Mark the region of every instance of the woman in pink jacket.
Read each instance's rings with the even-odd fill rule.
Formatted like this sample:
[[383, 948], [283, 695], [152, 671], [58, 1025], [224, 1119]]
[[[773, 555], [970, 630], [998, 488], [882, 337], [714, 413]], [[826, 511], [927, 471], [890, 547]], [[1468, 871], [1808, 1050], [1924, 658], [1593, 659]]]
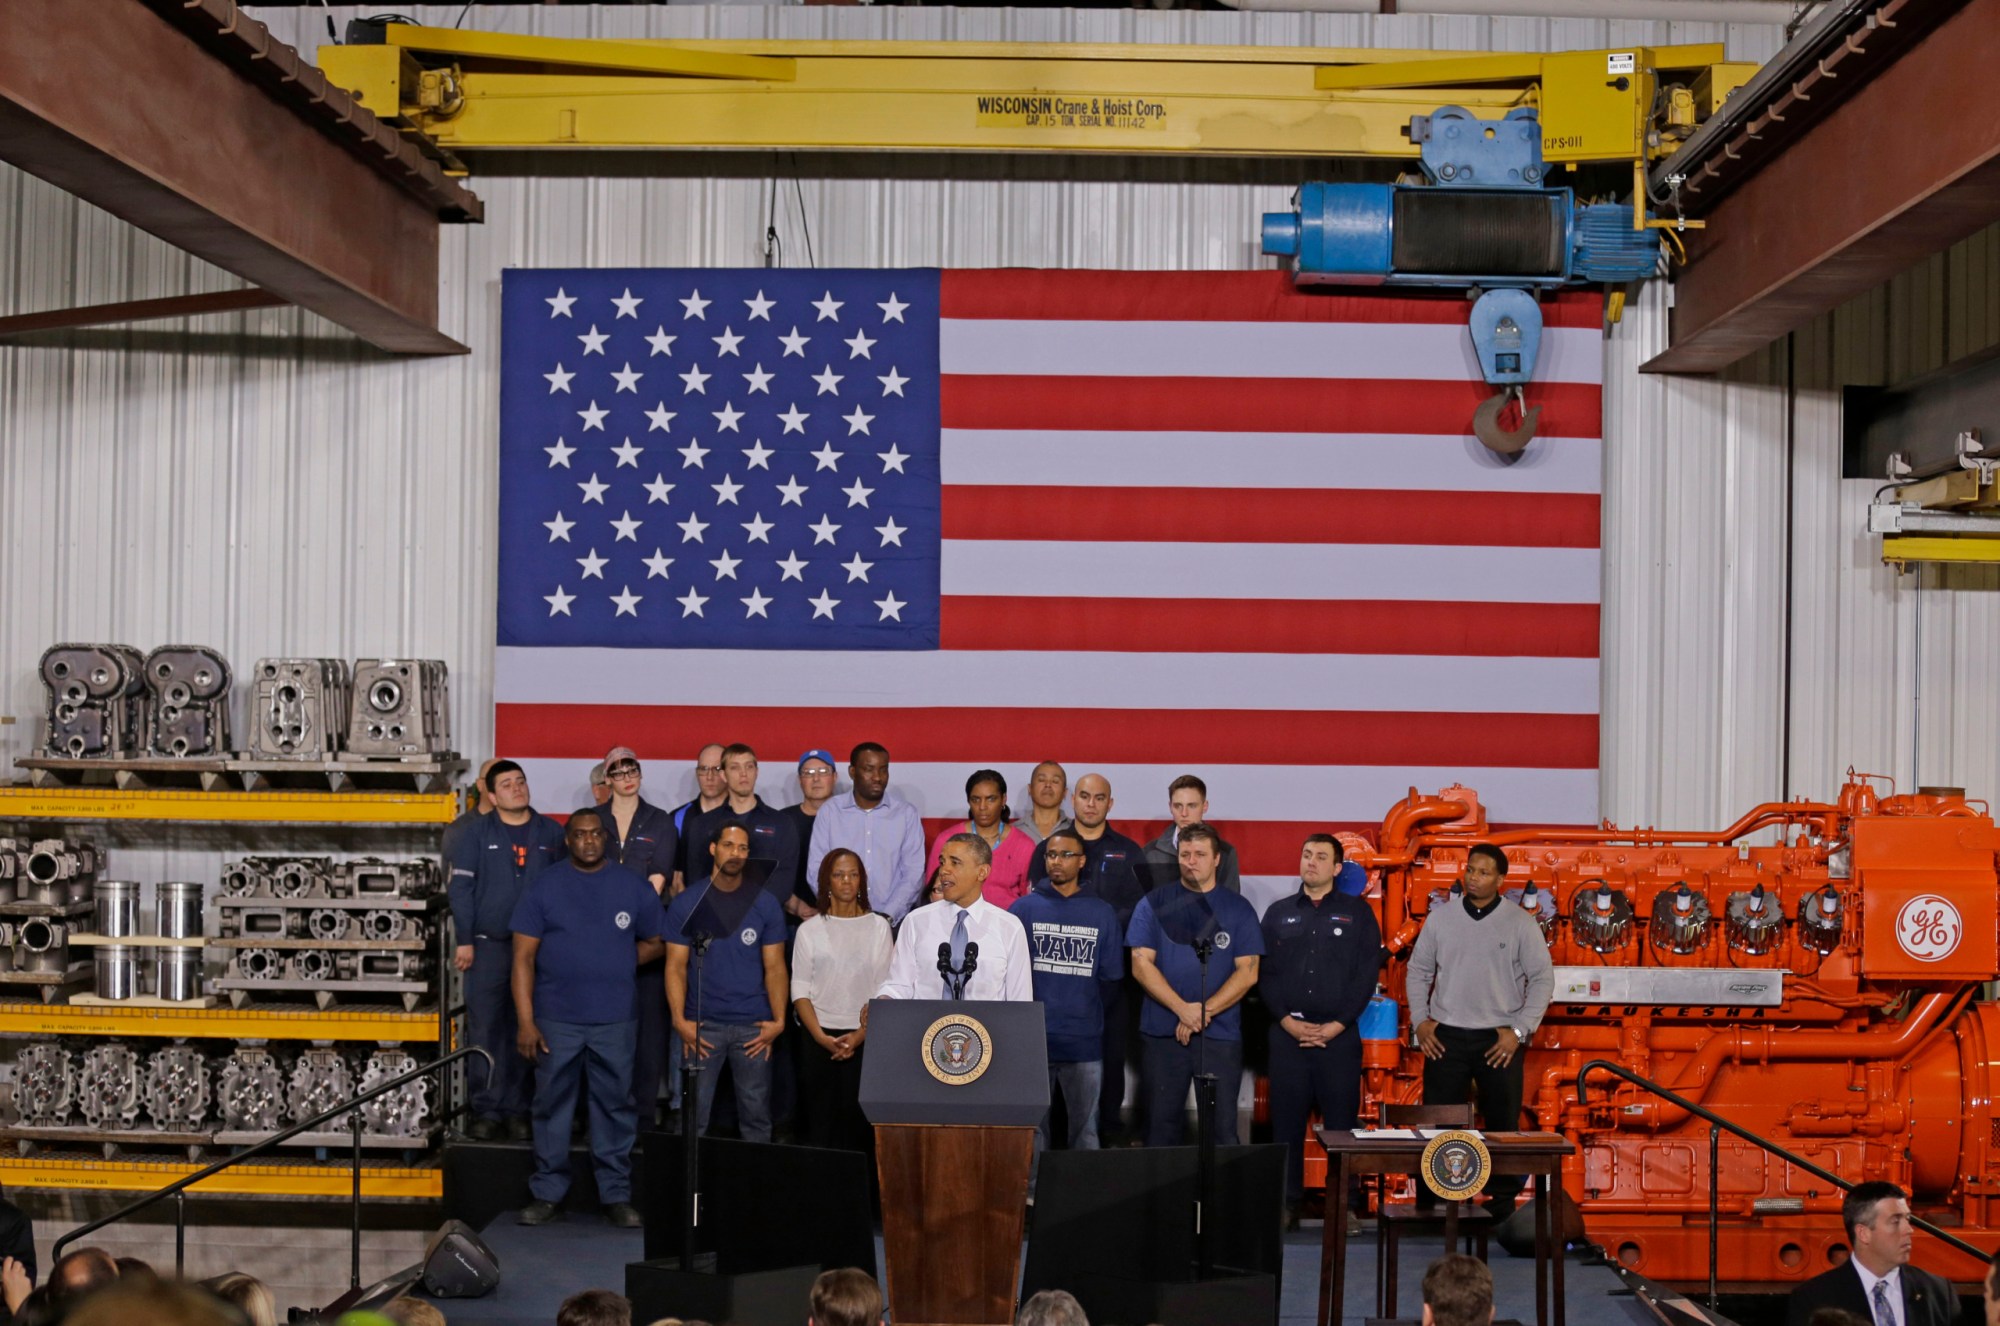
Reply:
[[1028, 872], [1036, 844], [1029, 834], [1011, 824], [1006, 804], [1006, 784], [1003, 776], [992, 768], [975, 771], [967, 781], [969, 820], [963, 824], [952, 823], [940, 832], [932, 842], [926, 867], [927, 876], [937, 868], [945, 842], [960, 832], [976, 833], [986, 840], [992, 850], [992, 868], [981, 889], [985, 901], [1004, 909], [1030, 891]]

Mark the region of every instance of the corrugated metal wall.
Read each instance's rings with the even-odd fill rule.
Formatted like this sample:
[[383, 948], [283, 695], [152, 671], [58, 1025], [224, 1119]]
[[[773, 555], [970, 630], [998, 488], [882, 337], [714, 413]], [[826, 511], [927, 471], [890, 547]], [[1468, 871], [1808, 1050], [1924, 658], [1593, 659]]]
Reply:
[[[0, 348], [0, 708], [0, 760], [28, 750], [42, 697], [33, 662], [57, 638], [218, 644], [242, 667], [268, 654], [423, 654], [452, 661], [460, 745], [478, 754], [489, 744], [499, 273], [507, 265], [752, 265], [760, 262], [775, 167], [785, 262], [833, 265], [1019, 265], [1230, 269], [1254, 264], [1257, 214], [1283, 200], [1290, 170], [1052, 159], [1027, 165], [948, 156], [898, 162], [632, 156], [576, 158], [553, 174], [496, 162], [474, 182], [489, 206], [487, 225], [446, 230], [442, 323], [475, 350], [467, 359], [391, 362], [321, 322], [287, 310], [28, 339]], [[1661, 293], [1655, 290], [1607, 340], [1604, 808], [1618, 819], [1703, 825], [1790, 789], [1823, 794], [1846, 765], [2000, 790], [1993, 698], [1981, 669], [2000, 624], [1993, 573], [1899, 578], [1875, 566], [1860, 524], [1869, 484], [1839, 482], [1837, 382], [1899, 379], [2000, 338], [2000, 238], [1987, 234], [1713, 381], [1643, 379], [1634, 369], [1664, 337]], [[481, 23], [558, 35], [878, 37], [1523, 49], [1726, 40], [1733, 58], [1765, 59], [1780, 43], [1770, 27], [1561, 20], [1176, 12], [669, 6], [480, 10]], [[227, 287], [234, 281], [36, 181], [0, 167], [0, 311], [13, 312]], [[310, 50], [325, 37], [320, 10], [266, 11], [281, 35]], [[451, 24], [454, 5], [416, 10], [421, 20]]]

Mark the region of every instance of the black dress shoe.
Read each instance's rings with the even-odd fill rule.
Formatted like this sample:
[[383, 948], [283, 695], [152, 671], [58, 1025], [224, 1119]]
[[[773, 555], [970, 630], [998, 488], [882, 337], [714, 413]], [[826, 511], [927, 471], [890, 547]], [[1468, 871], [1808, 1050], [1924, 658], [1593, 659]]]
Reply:
[[500, 1134], [501, 1126], [497, 1120], [486, 1118], [474, 1118], [464, 1129], [466, 1138], [477, 1141], [488, 1141], [496, 1139]]
[[532, 1137], [532, 1130], [531, 1121], [524, 1117], [512, 1117], [506, 1120], [505, 1129], [508, 1140], [516, 1142], [530, 1141]]
[[605, 1215], [609, 1224], [616, 1228], [633, 1229], [642, 1227], [641, 1215], [632, 1204], [624, 1202], [609, 1203], [605, 1208]]
[[525, 1226], [538, 1226], [546, 1224], [557, 1219], [560, 1213], [554, 1204], [546, 1201], [534, 1200], [521, 1210], [517, 1216], [517, 1224]]

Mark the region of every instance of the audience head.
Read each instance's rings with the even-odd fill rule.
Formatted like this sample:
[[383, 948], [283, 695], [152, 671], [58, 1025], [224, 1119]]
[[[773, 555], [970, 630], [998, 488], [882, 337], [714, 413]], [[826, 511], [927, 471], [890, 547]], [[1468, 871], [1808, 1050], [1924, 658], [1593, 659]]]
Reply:
[[810, 1292], [809, 1309], [809, 1326], [882, 1326], [884, 1302], [880, 1290], [873, 1278], [857, 1268], [842, 1268], [824, 1272], [817, 1277]]
[[1440, 1258], [1427, 1269], [1422, 1281], [1423, 1326], [1486, 1326], [1494, 1319], [1494, 1288], [1491, 1273], [1484, 1263], [1471, 1256], [1454, 1254]]
[[1042, 810], [1058, 810], [1068, 791], [1067, 775], [1063, 766], [1054, 761], [1044, 761], [1036, 766], [1031, 775], [1029, 786], [1030, 802]]
[[1072, 814], [1075, 824], [1094, 830], [1105, 824], [1113, 804], [1111, 786], [1106, 777], [1092, 772], [1079, 779], [1072, 795]]
[[487, 778], [491, 769], [499, 762], [497, 758], [488, 758], [482, 762], [477, 771], [472, 788], [471, 808], [474, 813], [484, 813], [492, 809], [487, 787]]
[[1072, 828], [1064, 827], [1053, 831], [1043, 842], [1044, 862], [1050, 881], [1065, 891], [1077, 883], [1084, 865], [1086, 846], [1081, 836]]
[[608, 795], [620, 795], [628, 797], [638, 797], [641, 789], [643, 776], [640, 762], [635, 751], [628, 747], [618, 746], [607, 753], [603, 764]]
[[695, 769], [698, 797], [707, 801], [719, 800], [724, 794], [725, 786], [722, 753], [725, 747], [720, 743], [711, 743], [702, 747], [697, 756]]
[[63, 1326], [129, 1326], [143, 1321], [148, 1326], [241, 1326], [245, 1315], [200, 1286], [148, 1276], [137, 1276], [110, 1284], [77, 1301], [60, 1315]]
[[1302, 850], [1300, 873], [1302, 883], [1314, 889], [1332, 886], [1338, 879], [1344, 859], [1344, 850], [1332, 834], [1315, 832], [1306, 838]]
[[1169, 809], [1176, 827], [1185, 828], [1189, 825], [1205, 821], [1208, 808], [1207, 792], [1205, 782], [1194, 774], [1184, 774], [1175, 778], [1169, 785]]
[[797, 763], [797, 776], [803, 800], [809, 804], [817, 804], [831, 798], [837, 787], [837, 775], [832, 755], [823, 749], [813, 749], [802, 755]]
[[750, 857], [750, 836], [748, 828], [740, 818], [730, 815], [717, 824], [711, 835], [712, 877], [724, 881], [726, 888], [733, 888], [742, 878]]
[[140, 1258], [125, 1256], [114, 1258], [120, 1279], [131, 1276], [148, 1276], [157, 1274], [149, 1263]]
[[1183, 881], [1187, 885], [1205, 891], [1213, 886], [1220, 861], [1220, 839], [1213, 829], [1205, 823], [1197, 821], [1180, 828], [1177, 855]]
[[249, 1326], [275, 1326], [278, 1318], [276, 1302], [269, 1288], [256, 1278], [242, 1272], [230, 1272], [203, 1281], [202, 1285], [217, 1297], [240, 1310], [248, 1320]]
[[982, 885], [990, 873], [992, 856], [990, 845], [977, 833], [958, 833], [947, 839], [941, 851], [938, 867], [937, 893], [940, 898], [966, 908], [980, 896]]
[[870, 807], [880, 802], [888, 787], [890, 774], [890, 755], [884, 746], [873, 742], [864, 742], [853, 747], [850, 756], [849, 775], [856, 802]]
[[1910, 1259], [1913, 1233], [1907, 1196], [1898, 1185], [1884, 1181], [1869, 1181], [1857, 1185], [1846, 1194], [1842, 1206], [1842, 1218], [1854, 1257], [1879, 1277], [1892, 1268], [1907, 1264]]
[[579, 810], [571, 814], [565, 827], [565, 842], [571, 861], [585, 870], [594, 869], [605, 859], [607, 840], [603, 813], [593, 808]]
[[1008, 817], [1006, 800], [1007, 786], [1005, 779], [997, 770], [980, 768], [969, 777], [966, 785], [969, 819], [983, 831], [992, 829]]
[[1986, 1270], [1983, 1285], [1984, 1326], [2000, 1326], [2000, 1254], [1996, 1254]]
[[515, 812], [527, 809], [530, 804], [530, 794], [526, 774], [518, 762], [499, 758], [490, 764], [484, 777], [484, 786], [488, 794], [488, 800], [496, 810]]
[[1068, 1292], [1060, 1290], [1042, 1290], [1031, 1297], [1022, 1305], [1015, 1326], [1089, 1326], [1088, 1318], [1078, 1300]]
[[759, 763], [753, 749], [746, 744], [732, 743], [724, 748], [722, 758], [725, 786], [732, 797], [746, 798], [755, 796], [759, 772]]
[[594, 804], [602, 805], [610, 798], [611, 791], [606, 773], [606, 765], [604, 761], [600, 761], [592, 766], [589, 775], [589, 786]]
[[823, 858], [818, 872], [816, 906], [822, 912], [829, 912], [835, 902], [854, 902], [864, 914], [871, 909], [868, 893], [865, 865], [858, 854], [847, 848], [835, 848]]
[[79, 1296], [110, 1284], [119, 1278], [119, 1269], [114, 1258], [101, 1247], [90, 1246], [67, 1252], [51, 1269], [48, 1279], [54, 1297], [64, 1303], [72, 1302]]
[[631, 1303], [627, 1298], [610, 1290], [592, 1289], [569, 1296], [560, 1305], [557, 1315], [557, 1326], [631, 1326]]
[[405, 1294], [381, 1308], [381, 1315], [400, 1326], [447, 1326], [446, 1319], [441, 1310], [428, 1301]]
[[1465, 897], [1476, 905], [1483, 905], [1498, 895], [1501, 883], [1509, 868], [1505, 852], [1493, 844], [1481, 842], [1469, 849], [1464, 874]]

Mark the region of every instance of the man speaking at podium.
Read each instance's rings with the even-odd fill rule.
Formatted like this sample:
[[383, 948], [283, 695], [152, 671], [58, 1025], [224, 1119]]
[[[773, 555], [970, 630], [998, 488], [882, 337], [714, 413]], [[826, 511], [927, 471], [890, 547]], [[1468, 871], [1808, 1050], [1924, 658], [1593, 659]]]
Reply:
[[978, 833], [962, 833], [949, 838], [942, 849], [937, 874], [938, 901], [912, 910], [902, 924], [890, 970], [876, 997], [888, 999], [962, 999], [988, 1001], [1033, 1001], [1031, 964], [1025, 929], [1016, 917], [984, 900], [981, 890], [991, 866], [991, 848]]

